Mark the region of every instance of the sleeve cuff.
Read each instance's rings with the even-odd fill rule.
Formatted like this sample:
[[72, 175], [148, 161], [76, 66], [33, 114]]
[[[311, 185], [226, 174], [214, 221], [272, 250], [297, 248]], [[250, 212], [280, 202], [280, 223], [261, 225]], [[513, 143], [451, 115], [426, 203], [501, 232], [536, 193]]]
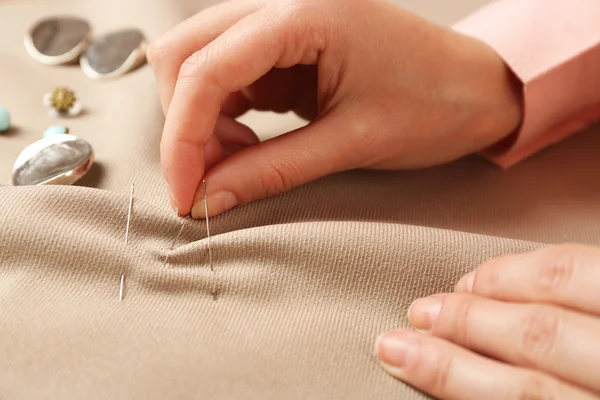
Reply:
[[543, 148], [562, 140], [568, 136], [579, 131], [600, 118], [600, 30], [597, 25], [600, 20], [600, 0], [499, 0], [485, 7], [457, 24], [454, 29], [465, 34], [475, 37], [491, 46], [506, 62], [523, 84], [523, 120], [519, 130], [508, 144], [485, 151], [483, 155], [504, 168], [508, 168]]

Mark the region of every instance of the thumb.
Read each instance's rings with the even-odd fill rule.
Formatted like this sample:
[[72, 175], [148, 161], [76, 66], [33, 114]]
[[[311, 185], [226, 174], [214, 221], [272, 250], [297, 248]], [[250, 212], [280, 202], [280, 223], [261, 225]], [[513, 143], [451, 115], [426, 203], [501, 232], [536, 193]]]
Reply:
[[[266, 197], [276, 195], [323, 176], [351, 168], [348, 144], [341, 145], [335, 139], [343, 121], [334, 113], [330, 113], [304, 127], [245, 149], [224, 160], [215, 166], [206, 174], [208, 214], [212, 216], [222, 213], [233, 207]], [[193, 218], [205, 218], [205, 208], [203, 187], [202, 183], [197, 190], [191, 214]]]

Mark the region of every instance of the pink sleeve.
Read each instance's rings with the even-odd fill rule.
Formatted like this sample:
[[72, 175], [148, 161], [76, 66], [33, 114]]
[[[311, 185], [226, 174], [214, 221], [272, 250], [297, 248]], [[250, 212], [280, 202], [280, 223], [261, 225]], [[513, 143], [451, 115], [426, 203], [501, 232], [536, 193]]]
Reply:
[[476, 37], [494, 48], [523, 83], [524, 111], [522, 125], [512, 140], [501, 148], [489, 149], [484, 155], [504, 168], [509, 167], [543, 148], [559, 141], [600, 119], [600, 0], [501, 0], [488, 5], [459, 23], [454, 27], [457, 31]]

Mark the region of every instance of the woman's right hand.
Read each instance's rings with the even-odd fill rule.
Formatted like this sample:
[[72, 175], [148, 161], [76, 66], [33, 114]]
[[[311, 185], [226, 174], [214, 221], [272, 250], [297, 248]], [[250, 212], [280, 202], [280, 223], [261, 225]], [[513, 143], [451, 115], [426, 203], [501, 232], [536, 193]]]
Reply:
[[[328, 174], [356, 168], [381, 169], [418, 168], [447, 162], [495, 144], [518, 127], [521, 117], [519, 89], [503, 61], [491, 48], [479, 41], [427, 21], [384, 0], [249, 0], [226, 2], [208, 9], [177, 26], [151, 45], [148, 56], [157, 78], [163, 107], [167, 117], [161, 145], [161, 159], [173, 206], [182, 215], [192, 214], [195, 218], [205, 217], [201, 180], [208, 180], [209, 215], [219, 214], [234, 206], [279, 193]], [[307, 126], [259, 144], [254, 132], [234, 119], [250, 109], [295, 112], [311, 121]]]

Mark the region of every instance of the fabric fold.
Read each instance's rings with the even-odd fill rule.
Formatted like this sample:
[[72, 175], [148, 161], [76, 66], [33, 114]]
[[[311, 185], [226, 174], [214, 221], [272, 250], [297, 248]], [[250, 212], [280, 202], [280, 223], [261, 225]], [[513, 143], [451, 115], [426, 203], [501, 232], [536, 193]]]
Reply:
[[[459, 277], [490, 256], [536, 248], [540, 244], [382, 222], [309, 222], [257, 227], [219, 234], [213, 238], [214, 275], [208, 265], [202, 221], [190, 222], [167, 263], [162, 262], [180, 223], [170, 212], [139, 199], [135, 202], [129, 244], [123, 242], [128, 195], [83, 188], [46, 187], [0, 189], [1, 204], [21, 204], [0, 215], [0, 255], [0, 370], [0, 398], [177, 399], [334, 399], [418, 399], [426, 396], [386, 375], [374, 359], [373, 345], [380, 332], [407, 326], [406, 311], [412, 300], [432, 292], [450, 290]], [[125, 274], [125, 298], [118, 301], [120, 275]], [[216, 279], [218, 297], [214, 300], [210, 290]]]

